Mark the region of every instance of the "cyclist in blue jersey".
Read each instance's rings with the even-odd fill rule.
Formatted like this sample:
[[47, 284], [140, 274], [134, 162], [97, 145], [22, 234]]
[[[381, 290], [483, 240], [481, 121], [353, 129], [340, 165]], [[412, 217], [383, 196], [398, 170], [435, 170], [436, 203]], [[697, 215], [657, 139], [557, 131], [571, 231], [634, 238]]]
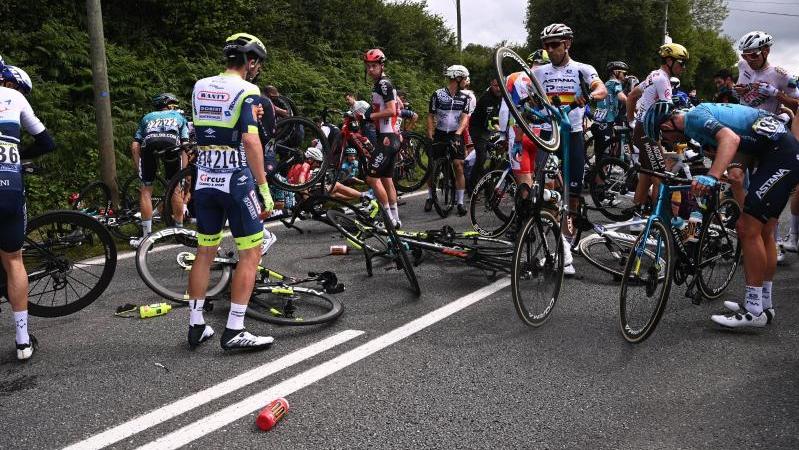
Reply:
[[203, 309], [211, 265], [222, 237], [222, 229], [227, 219], [238, 250], [239, 259], [231, 284], [231, 305], [227, 323], [220, 342], [223, 349], [262, 349], [272, 345], [273, 337], [253, 335], [244, 328], [244, 317], [254, 285], [257, 267], [262, 255], [262, 248], [268, 248], [272, 241], [264, 242], [265, 235], [260, 217], [261, 209], [257, 193], [261, 194], [266, 212], [271, 212], [274, 206], [265, 175], [263, 147], [260, 140], [257, 116], [260, 112], [261, 96], [259, 88], [254, 84], [266, 55], [266, 48], [259, 39], [246, 33], [237, 33], [227, 38], [223, 51], [227, 68], [222, 74], [202, 79], [195, 83], [192, 99], [193, 119], [197, 137], [197, 175], [193, 199], [197, 215], [198, 243], [197, 256], [189, 276], [190, 319], [188, 337], [189, 346], [193, 348], [210, 338], [215, 332], [204, 322]]
[[[189, 135], [188, 123], [184, 116], [176, 109], [180, 100], [172, 93], [162, 93], [153, 97], [152, 102], [155, 111], [146, 114], [141, 120], [131, 145], [132, 158], [141, 182], [139, 201], [143, 232], [145, 237], [152, 232], [152, 218], [153, 214], [152, 199], [153, 184], [156, 177], [157, 163], [156, 152], [166, 151], [162, 158], [165, 179], [169, 179], [185, 166], [187, 159], [186, 155], [181, 151], [181, 147], [188, 145]], [[175, 198], [171, 199], [177, 225], [182, 227], [182, 196], [175, 194]], [[130, 241], [135, 248], [140, 240]]]
[[611, 142], [613, 134], [613, 127], [619, 115], [619, 107], [626, 103], [626, 96], [623, 91], [623, 83], [626, 75], [629, 70], [628, 65], [622, 61], [614, 61], [607, 64], [608, 80], [604, 83], [608, 94], [603, 100], [598, 102], [593, 110], [593, 118], [594, 122], [591, 126], [591, 131], [594, 138], [594, 147], [595, 161], [599, 162], [602, 157], [607, 150]]
[[646, 114], [644, 124], [647, 137], [656, 141], [662, 132], [664, 141], [677, 142], [693, 139], [703, 145], [715, 148], [715, 157], [708, 174], [696, 177], [692, 189], [699, 195], [714, 186], [738, 152], [753, 156], [758, 160], [758, 169], [750, 176], [750, 186], [743, 205], [743, 214], [736, 225], [743, 252], [746, 283], [746, 294], [743, 303], [725, 302], [725, 306], [734, 312], [727, 315], [714, 315], [710, 319], [725, 327], [740, 327], [744, 326], [763, 327], [771, 323], [775, 315], [772, 300], [772, 282], [777, 263], [774, 232], [779, 215], [786, 204], [793, 189], [799, 182], [799, 142], [776, 116], [768, 112], [737, 104], [701, 104], [687, 112], [672, 113], [673, 106], [666, 102], [657, 102]]
[[[26, 360], [31, 357], [37, 345], [37, 341], [28, 331], [28, 278], [21, 251], [23, 244], [27, 222], [25, 192], [22, 176], [21, 159], [28, 159], [54, 151], [55, 144], [43, 125], [34, 113], [25, 96], [31, 92], [32, 84], [29, 76], [21, 69], [14, 66], [7, 66], [0, 62], [0, 259], [6, 275], [7, 296], [12, 309], [16, 332], [15, 341], [18, 360]], [[33, 144], [24, 149], [19, 148], [22, 128], [34, 137]]]

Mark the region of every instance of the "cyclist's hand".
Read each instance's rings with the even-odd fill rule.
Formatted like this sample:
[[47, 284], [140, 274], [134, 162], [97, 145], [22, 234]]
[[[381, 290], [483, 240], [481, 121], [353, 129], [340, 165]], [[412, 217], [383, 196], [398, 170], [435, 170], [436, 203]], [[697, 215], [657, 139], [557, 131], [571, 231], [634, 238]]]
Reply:
[[520, 157], [523, 150], [522, 143], [520, 142], [515, 142], [512, 149], [513, 157], [516, 161], [521, 161]]
[[262, 117], [263, 117], [264, 113], [263, 105], [261, 105], [259, 104], [255, 109], [256, 120], [259, 121], [261, 121]]
[[268, 183], [263, 184], [258, 186], [259, 191], [263, 199], [264, 207], [264, 212], [271, 212], [274, 208], [274, 202], [271, 195]]
[[768, 97], [775, 97], [780, 92], [777, 88], [765, 82], [758, 82], [754, 83], [757, 90], [759, 94]]
[[705, 195], [718, 183], [717, 179], [711, 175], [700, 175], [693, 180], [692, 185], [692, 190], [693, 194], [697, 197]]

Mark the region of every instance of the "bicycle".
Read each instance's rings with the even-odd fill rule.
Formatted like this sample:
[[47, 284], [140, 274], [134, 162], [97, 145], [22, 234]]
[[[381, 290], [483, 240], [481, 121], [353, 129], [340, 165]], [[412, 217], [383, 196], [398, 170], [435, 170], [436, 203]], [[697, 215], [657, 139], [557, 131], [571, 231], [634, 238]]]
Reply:
[[[703, 296], [710, 299], [718, 298], [729, 284], [738, 265], [741, 250], [733, 229], [741, 210], [733, 200], [719, 201], [719, 190], [717, 186], [709, 197], [707, 208], [703, 213], [702, 228], [697, 244], [683, 243], [682, 232], [671, 220], [671, 197], [674, 192], [690, 190], [692, 180], [679, 177], [671, 173], [639, 169], [641, 172], [662, 179], [653, 212], [629, 253], [622, 278], [619, 299], [619, 323], [622, 334], [628, 342], [639, 343], [651, 335], [663, 314], [673, 283], [684, 284], [690, 276], [686, 294], [697, 305]], [[716, 267], [721, 267], [718, 282], [714, 276]], [[642, 288], [641, 293], [635, 288]]]
[[[323, 324], [334, 320], [343, 313], [343, 305], [339, 300], [328, 295], [342, 292], [344, 289], [333, 272], [310, 273], [305, 278], [297, 278], [281, 274], [260, 264], [257, 269], [255, 286], [246, 314], [252, 318], [277, 325], [295, 326]], [[160, 296], [179, 304], [186, 304], [189, 299], [185, 289], [188, 284], [188, 275], [196, 258], [197, 232], [186, 228], [167, 228], [149, 235], [142, 241], [135, 256], [136, 268], [141, 278], [150, 289]], [[218, 250], [211, 267], [207, 298], [213, 300], [222, 295], [229, 287], [238, 259], [235, 251], [224, 243]], [[312, 283], [321, 287], [322, 291], [298, 285]]]
[[434, 208], [441, 218], [447, 218], [456, 204], [456, 179], [453, 165], [454, 161], [452, 154], [451, 147], [459, 145], [455, 143], [433, 143], [431, 147], [439, 154], [444, 154], [438, 157], [431, 163], [430, 174], [430, 182], [432, 186], [432, 200]]
[[470, 219], [473, 227], [481, 236], [492, 237], [500, 236], [507, 231], [515, 217], [515, 195], [517, 184], [512, 172], [512, 167], [507, 152], [503, 151], [497, 140], [491, 139], [488, 146], [489, 171], [479, 179], [472, 192], [469, 207]]

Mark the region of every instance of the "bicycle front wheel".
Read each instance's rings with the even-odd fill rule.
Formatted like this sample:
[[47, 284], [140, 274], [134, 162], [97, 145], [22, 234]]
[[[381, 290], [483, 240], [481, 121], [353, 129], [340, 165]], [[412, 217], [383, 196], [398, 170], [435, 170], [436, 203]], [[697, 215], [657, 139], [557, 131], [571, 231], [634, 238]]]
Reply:
[[588, 262], [599, 269], [616, 277], [621, 277], [623, 274], [628, 255], [636, 239], [633, 235], [621, 235], [615, 232], [613, 237], [596, 235], [592, 235], [580, 240], [579, 247], [580, 254], [584, 256]]
[[412, 192], [420, 188], [425, 182], [429, 174], [428, 165], [424, 161], [429, 153], [427, 150], [430, 145], [429, 141], [421, 135], [416, 133], [409, 133], [405, 135], [396, 158], [393, 180], [397, 190], [401, 192]]
[[29, 280], [29, 311], [31, 315], [42, 317], [57, 317], [75, 313], [95, 301], [107, 288], [115, 272], [117, 261], [117, 250], [113, 239], [106, 228], [90, 216], [76, 211], [51, 211], [29, 221], [22, 253]]
[[502, 235], [512, 223], [515, 216], [515, 200], [516, 182], [513, 176], [508, 172], [496, 170], [488, 173], [479, 180], [472, 193], [469, 209], [472, 226], [480, 235], [488, 237], [496, 237]]
[[[303, 117], [296, 116], [277, 121], [275, 136], [266, 145], [265, 153], [272, 154], [277, 162], [275, 168], [269, 175], [271, 183], [285, 190], [296, 192], [304, 191], [317, 184], [323, 179], [330, 164], [331, 157], [330, 146], [327, 138], [319, 127], [312, 121]], [[308, 178], [303, 182], [295, 181], [293, 177], [289, 177], [289, 172], [297, 165], [305, 162], [305, 152], [310, 147], [315, 147], [320, 143], [323, 160], [319, 169], [312, 171]]]
[[721, 296], [732, 280], [740, 260], [741, 249], [734, 226], [740, 214], [740, 207], [734, 199], [726, 199], [720, 203], [717, 209], [706, 218], [698, 243], [697, 264], [698, 285], [704, 297], [711, 299], [715, 299]]
[[594, 204], [604, 216], [613, 221], [625, 221], [632, 218], [633, 199], [638, 178], [636, 174], [632, 174], [628, 164], [617, 158], [605, 157], [594, 165], [589, 175], [589, 191]]
[[256, 283], [255, 291], [250, 301], [246, 314], [252, 318], [277, 325], [290, 326], [316, 325], [326, 323], [337, 319], [343, 312], [343, 305], [340, 301], [321, 292], [312, 289], [296, 286], [274, 285], [260, 285]]
[[644, 340], [653, 332], [663, 313], [669, 296], [674, 272], [673, 245], [669, 228], [658, 219], [651, 223], [649, 233], [641, 233], [630, 252], [626, 264], [622, 279], [619, 301], [620, 315], [620, 329], [627, 342], [638, 343]]
[[511, 291], [515, 308], [520, 318], [525, 324], [535, 327], [543, 325], [549, 318], [558, 299], [563, 279], [563, 258], [564, 250], [559, 223], [551, 213], [543, 211], [537, 216], [531, 217], [520, 230], [516, 241], [511, 282]]
[[434, 207], [436, 211], [441, 218], [447, 218], [455, 205], [455, 195], [456, 195], [454, 170], [451, 163], [448, 159], [442, 158], [437, 161], [432, 169], [432, 173], [433, 193], [432, 198]]

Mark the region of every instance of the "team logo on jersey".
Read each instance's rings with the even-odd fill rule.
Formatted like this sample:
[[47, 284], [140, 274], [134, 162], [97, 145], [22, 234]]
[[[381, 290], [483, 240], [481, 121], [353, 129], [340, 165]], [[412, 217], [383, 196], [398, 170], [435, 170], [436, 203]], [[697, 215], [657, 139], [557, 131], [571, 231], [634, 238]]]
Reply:
[[201, 100], [216, 102], [227, 102], [231, 96], [227, 92], [211, 91], [200, 91], [197, 96]]
[[203, 119], [217, 119], [217, 120], [222, 118], [223, 109], [222, 107], [205, 105], [200, 105], [198, 118]]
[[233, 99], [233, 100], [229, 105], [228, 109], [233, 109], [236, 103], [240, 97], [245, 91], [243, 89], [239, 91]]
[[759, 199], [763, 199], [763, 196], [779, 181], [786, 175], [790, 173], [790, 169], [780, 169], [773, 175], [757, 190], [756, 194]]
[[205, 136], [208, 138], [214, 138], [215, 136], [215, 130], [211, 128], [206, 128], [204, 132]]

